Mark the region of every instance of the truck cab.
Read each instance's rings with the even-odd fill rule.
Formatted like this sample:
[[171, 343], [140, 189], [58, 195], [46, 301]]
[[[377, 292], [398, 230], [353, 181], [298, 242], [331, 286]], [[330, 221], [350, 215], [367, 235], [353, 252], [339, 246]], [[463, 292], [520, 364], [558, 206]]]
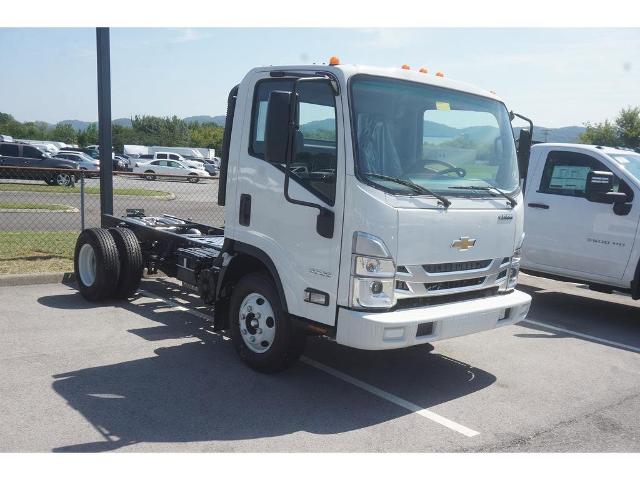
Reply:
[[[482, 331], [524, 320], [532, 298], [516, 289], [523, 232], [523, 209], [516, 148], [508, 109], [495, 94], [424, 71], [345, 65], [333, 60], [330, 65], [263, 67], [251, 70], [229, 94], [217, 203], [225, 206], [224, 230], [166, 216], [153, 219], [134, 209], [127, 218], [103, 217], [103, 225], [133, 230], [142, 251], [143, 265], [162, 270], [197, 288], [205, 302], [215, 305], [215, 328], [228, 329], [241, 358], [261, 372], [282, 369], [301, 354], [305, 335], [320, 334], [353, 348], [375, 350], [401, 348]], [[110, 289], [84, 286], [85, 294], [101, 296]], [[90, 280], [93, 266], [77, 256], [78, 271], [86, 269]], [[79, 250], [90, 241], [79, 239]]]
[[631, 292], [634, 298], [640, 298], [638, 279], [639, 271], [640, 245], [637, 241], [640, 211], [633, 203], [640, 193], [640, 154], [631, 151], [592, 145], [551, 143], [534, 145], [531, 149], [531, 154], [526, 181], [525, 206], [525, 236], [522, 264], [523, 268], [538, 273], [586, 283], [595, 290], [609, 292], [613, 289]]

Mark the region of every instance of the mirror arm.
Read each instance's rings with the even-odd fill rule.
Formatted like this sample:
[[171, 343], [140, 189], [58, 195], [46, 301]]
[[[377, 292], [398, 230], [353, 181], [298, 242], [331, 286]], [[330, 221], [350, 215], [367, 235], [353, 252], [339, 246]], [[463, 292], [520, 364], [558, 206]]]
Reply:
[[532, 120], [520, 114], [519, 114], [512, 111], [510, 113], [510, 119], [512, 120], [516, 117], [517, 117], [523, 120], [529, 124], [531, 138], [533, 141], [533, 128], [534, 126]]
[[292, 159], [296, 133], [299, 129], [298, 120], [298, 111], [299, 99], [298, 86], [300, 82], [309, 81], [316, 81], [320, 78], [330, 82], [330, 79], [326, 77], [306, 77], [295, 80], [292, 92], [292, 98], [290, 107], [286, 154], [285, 159], [284, 184], [284, 195], [286, 200], [293, 204], [319, 209], [317, 225], [317, 230], [320, 235], [326, 238], [332, 238], [334, 229], [333, 218], [333, 212], [327, 208], [319, 204], [295, 199], [289, 195], [289, 187], [291, 171], [289, 167]]

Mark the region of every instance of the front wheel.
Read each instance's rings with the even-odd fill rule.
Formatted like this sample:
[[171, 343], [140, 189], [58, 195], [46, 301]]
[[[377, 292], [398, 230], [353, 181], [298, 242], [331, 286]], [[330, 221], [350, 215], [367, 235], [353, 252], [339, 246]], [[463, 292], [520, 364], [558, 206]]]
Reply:
[[253, 273], [242, 278], [233, 290], [229, 310], [232, 342], [242, 360], [254, 370], [264, 373], [274, 373], [285, 369], [297, 361], [303, 352], [305, 344], [305, 334], [297, 329], [283, 308], [276, 288], [270, 277], [263, 273]]
[[144, 178], [149, 181], [153, 181], [156, 180], [155, 172], [151, 170], [149, 170], [145, 172]]
[[59, 172], [54, 175], [53, 181], [54, 179], [54, 185], [61, 186], [73, 186], [74, 184], [74, 176], [69, 173], [63, 172]]
[[199, 182], [199, 178], [197, 174], [189, 174], [188, 179], [189, 182], [192, 183], [197, 183]]

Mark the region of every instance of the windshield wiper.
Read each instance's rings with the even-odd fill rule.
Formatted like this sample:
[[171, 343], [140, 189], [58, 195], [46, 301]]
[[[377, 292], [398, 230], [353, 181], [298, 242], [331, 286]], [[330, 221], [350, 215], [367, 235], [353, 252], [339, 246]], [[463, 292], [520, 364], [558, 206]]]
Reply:
[[517, 201], [512, 197], [502, 191], [496, 187], [492, 186], [453, 186], [449, 189], [470, 190], [476, 190], [483, 191], [496, 192], [503, 197], [507, 199], [512, 209], [517, 205]]
[[450, 200], [444, 196], [436, 193], [411, 181], [407, 179], [402, 179], [390, 176], [380, 174], [372, 172], [364, 172], [363, 175], [369, 176], [380, 179], [385, 180], [392, 181], [399, 184], [410, 188], [416, 192], [422, 194], [430, 195], [438, 199], [441, 204], [447, 209], [451, 204]]

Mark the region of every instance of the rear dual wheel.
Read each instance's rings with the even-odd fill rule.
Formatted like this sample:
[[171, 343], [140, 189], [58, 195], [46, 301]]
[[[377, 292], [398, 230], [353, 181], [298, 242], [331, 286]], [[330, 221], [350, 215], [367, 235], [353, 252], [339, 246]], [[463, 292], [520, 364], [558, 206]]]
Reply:
[[89, 301], [98, 301], [113, 298], [127, 298], [133, 295], [138, 288], [142, 276], [143, 264], [141, 249], [136, 237], [131, 230], [120, 228], [104, 229], [98, 228], [84, 230], [80, 235], [76, 243], [74, 258], [74, 267], [76, 279], [80, 293]]

